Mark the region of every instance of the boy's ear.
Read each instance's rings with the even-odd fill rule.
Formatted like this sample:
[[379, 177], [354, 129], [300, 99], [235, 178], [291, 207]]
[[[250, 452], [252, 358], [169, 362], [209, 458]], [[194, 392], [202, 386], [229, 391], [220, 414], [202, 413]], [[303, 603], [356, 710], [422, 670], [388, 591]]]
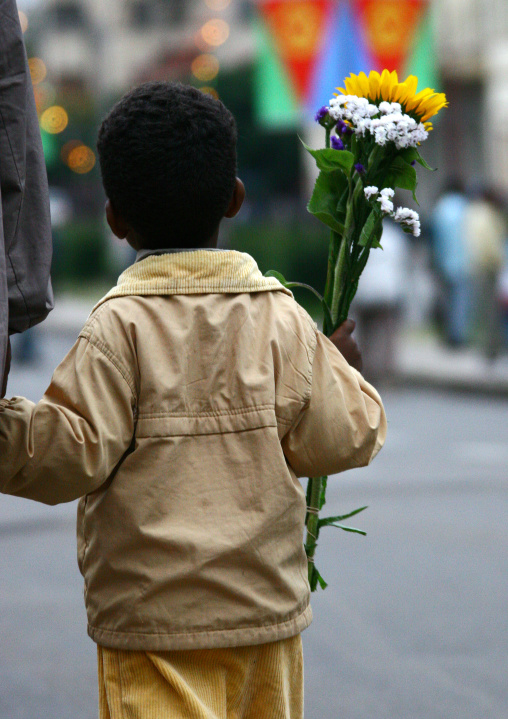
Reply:
[[120, 239], [125, 239], [127, 236], [131, 228], [125, 221], [122, 216], [117, 213], [114, 207], [109, 199], [107, 199], [105, 206], [106, 217], [108, 224], [114, 235]]
[[227, 218], [231, 218], [235, 216], [239, 211], [244, 201], [246, 193], [245, 187], [243, 182], [237, 176], [233, 195], [230, 204], [224, 216]]

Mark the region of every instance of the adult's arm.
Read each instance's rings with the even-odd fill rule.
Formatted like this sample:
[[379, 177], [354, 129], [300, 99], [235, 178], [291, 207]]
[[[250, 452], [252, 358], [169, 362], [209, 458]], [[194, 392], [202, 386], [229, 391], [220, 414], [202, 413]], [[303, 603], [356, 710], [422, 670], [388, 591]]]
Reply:
[[0, 378], [4, 376], [7, 351], [8, 335], [23, 331], [42, 321], [53, 307], [53, 298], [50, 281], [52, 245], [47, 177], [33, 92], [17, 7], [15, 0], [1, 0], [0, 5], [0, 187], [1, 209], [0, 234]]

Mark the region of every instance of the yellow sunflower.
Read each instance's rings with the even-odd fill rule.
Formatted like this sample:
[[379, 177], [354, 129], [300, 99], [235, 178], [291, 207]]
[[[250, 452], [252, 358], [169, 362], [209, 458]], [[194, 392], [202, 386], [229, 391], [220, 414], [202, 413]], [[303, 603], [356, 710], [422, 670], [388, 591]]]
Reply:
[[413, 75], [408, 76], [404, 82], [399, 82], [396, 70], [391, 72], [385, 69], [381, 74], [375, 71], [371, 71], [368, 76], [362, 72], [358, 75], [351, 74], [345, 81], [345, 88], [336, 88], [343, 94], [365, 97], [375, 104], [381, 100], [400, 103], [405, 112], [413, 116], [424, 124], [427, 130], [432, 130], [432, 123], [427, 121], [448, 104], [444, 93], [437, 93], [434, 89], [428, 88], [416, 93], [418, 78]]

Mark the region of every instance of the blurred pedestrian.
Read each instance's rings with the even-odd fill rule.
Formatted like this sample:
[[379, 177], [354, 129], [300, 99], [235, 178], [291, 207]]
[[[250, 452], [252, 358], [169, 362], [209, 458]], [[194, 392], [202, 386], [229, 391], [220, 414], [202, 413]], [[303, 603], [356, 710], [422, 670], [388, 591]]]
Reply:
[[53, 300], [49, 276], [51, 260], [51, 233], [47, 179], [41, 140], [32, 87], [19, 19], [15, 0], [3, 0], [1, 8], [0, 33], [0, 178], [1, 211], [0, 232], [0, 374], [1, 396], [4, 396], [10, 361], [10, 335], [24, 331], [43, 320], [52, 308]]
[[353, 307], [352, 313], [358, 322], [358, 341], [362, 352], [363, 364], [363, 372], [366, 378], [374, 383], [391, 378], [395, 375], [397, 343], [400, 331], [408, 288], [408, 249], [406, 236], [399, 226], [389, 220], [385, 220], [381, 242], [383, 249], [373, 249], [369, 256], [369, 260], [361, 276]]
[[490, 359], [494, 359], [499, 353], [503, 342], [501, 308], [499, 300], [499, 287], [501, 274], [505, 259], [505, 246], [507, 230], [503, 201], [493, 187], [485, 187], [467, 208], [465, 225], [473, 289], [473, 312], [475, 336], [485, 355]]
[[452, 347], [464, 345], [469, 337], [471, 292], [468, 251], [465, 233], [465, 214], [468, 204], [462, 181], [458, 178], [452, 176], [445, 185], [444, 192], [438, 201], [431, 216], [432, 250], [433, 265], [437, 273], [441, 286], [439, 311], [443, 326], [445, 341]]

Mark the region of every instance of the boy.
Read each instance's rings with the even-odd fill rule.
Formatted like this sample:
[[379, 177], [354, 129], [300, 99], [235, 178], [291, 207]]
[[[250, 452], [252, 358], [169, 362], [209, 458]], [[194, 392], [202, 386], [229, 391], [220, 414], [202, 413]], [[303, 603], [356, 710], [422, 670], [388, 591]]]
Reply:
[[[98, 645], [100, 718], [140, 717], [276, 719], [303, 716], [303, 677], [300, 632], [311, 623], [305, 552], [302, 539], [306, 495], [296, 477], [334, 473], [368, 463], [383, 443], [387, 423], [379, 397], [275, 279], [263, 277], [250, 256], [216, 249], [220, 220], [238, 213], [246, 191], [236, 176], [236, 130], [233, 116], [221, 103], [187, 86], [150, 82], [128, 93], [111, 111], [99, 130], [98, 151], [107, 200], [106, 213], [111, 230], [138, 250], [137, 262], [123, 273], [117, 285], [95, 307], [72, 350], [56, 370], [49, 388], [37, 406], [23, 398], [2, 401], [0, 420], [0, 490], [51, 504], [81, 498], [78, 513], [78, 562], [84, 578], [89, 634]], [[360, 358], [347, 322], [332, 339], [355, 364]]]

